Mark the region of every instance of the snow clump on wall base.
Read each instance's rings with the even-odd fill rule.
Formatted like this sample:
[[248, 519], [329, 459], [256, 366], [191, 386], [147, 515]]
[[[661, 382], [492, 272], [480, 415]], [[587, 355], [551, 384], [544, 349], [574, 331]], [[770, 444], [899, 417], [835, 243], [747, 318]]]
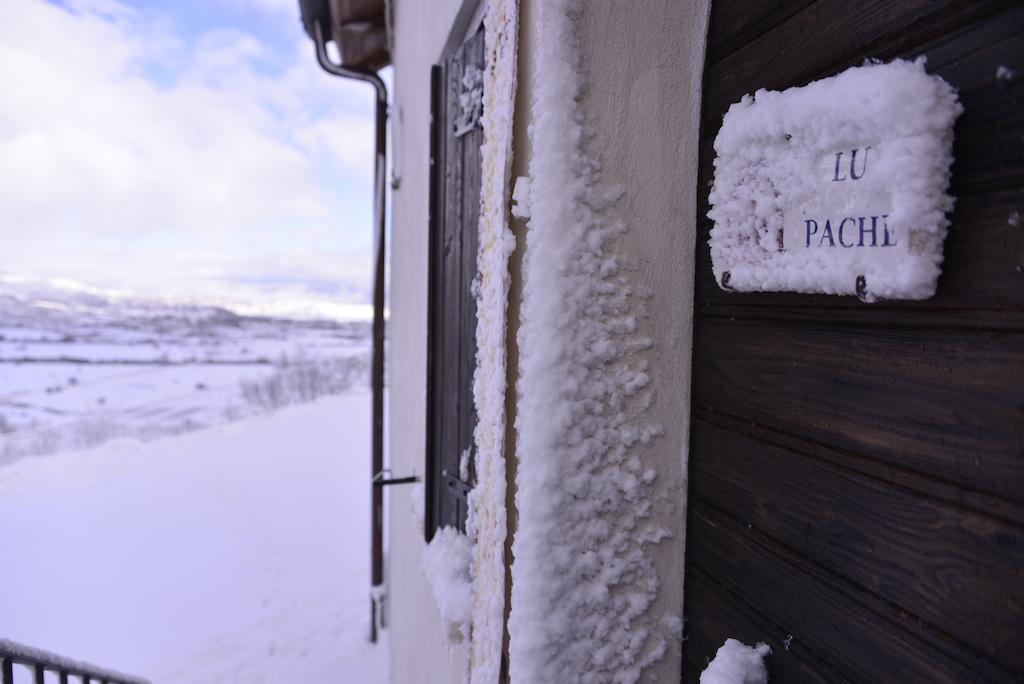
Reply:
[[945, 193], [949, 184], [954, 122], [962, 110], [954, 89], [939, 77], [926, 74], [924, 59], [852, 67], [839, 75], [780, 92], [761, 90], [730, 106], [715, 142], [715, 178], [709, 197], [714, 225], [710, 239], [714, 276], [723, 289], [742, 291], [791, 291], [807, 293], [856, 294], [868, 302], [877, 298], [924, 299], [933, 296], [941, 270], [942, 248], [954, 199]]
[[768, 676], [763, 659], [771, 653], [770, 647], [763, 643], [759, 643], [754, 647], [750, 647], [735, 639], [729, 638], [718, 650], [715, 656], [700, 676], [700, 684], [767, 684]]

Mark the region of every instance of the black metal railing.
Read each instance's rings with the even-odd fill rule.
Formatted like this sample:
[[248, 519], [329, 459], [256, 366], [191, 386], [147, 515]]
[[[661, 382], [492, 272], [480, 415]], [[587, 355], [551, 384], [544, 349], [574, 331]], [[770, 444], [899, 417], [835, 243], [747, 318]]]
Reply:
[[12, 641], [0, 638], [0, 684], [14, 684], [14, 665], [26, 666], [33, 677], [34, 684], [44, 684], [47, 673], [56, 674], [61, 684], [69, 684], [72, 676], [84, 684], [150, 684], [149, 680], [98, 667], [85, 662], [77, 661]]

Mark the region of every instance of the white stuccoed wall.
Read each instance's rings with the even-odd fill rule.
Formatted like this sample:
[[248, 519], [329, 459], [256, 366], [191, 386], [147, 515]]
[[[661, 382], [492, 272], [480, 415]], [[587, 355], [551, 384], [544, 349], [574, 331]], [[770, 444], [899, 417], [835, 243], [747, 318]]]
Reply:
[[[587, 151], [602, 162], [602, 180], [620, 183], [625, 191], [616, 212], [630, 228], [619, 246], [633, 268], [629, 275], [636, 289], [649, 293], [640, 330], [655, 341], [649, 353], [653, 391], [652, 418], [666, 430], [646, 456], [658, 468], [665, 504], [660, 513], [675, 535], [653, 551], [662, 585], [657, 612], [682, 614], [685, 543], [685, 480], [689, 434], [694, 259], [696, 244], [696, 197], [700, 102], [709, 0], [644, 0], [636, 2], [589, 1], [578, 25], [585, 75], [590, 86], [582, 106], [595, 132]], [[394, 69], [393, 150], [402, 185], [393, 193], [390, 314], [388, 326], [389, 418], [389, 464], [395, 474], [424, 473], [430, 68], [439, 58], [462, 0], [394, 0]], [[395, 487], [387, 494], [387, 573], [391, 682], [461, 682], [468, 657], [463, 646], [448, 651], [432, 595], [419, 567], [424, 537], [414, 521], [407, 488]], [[648, 675], [657, 674], [659, 681], [679, 681], [679, 644], [674, 644]], [[527, 166], [528, 151], [523, 134], [514, 141], [516, 172]], [[532, 3], [544, 0], [523, 0], [523, 28], [526, 32]], [[516, 112], [517, 128], [528, 112]]]
[[[601, 165], [601, 184], [620, 184], [625, 192], [613, 211], [629, 228], [619, 243], [619, 253], [633, 270], [628, 275], [637, 292], [649, 295], [643, 302], [647, 314], [639, 320], [639, 331], [655, 343], [645, 354], [649, 362], [653, 401], [647, 416], [665, 430], [642, 458], [658, 470], [655, 515], [675, 536], [651, 547], [661, 584], [656, 612], [682, 615], [685, 550], [686, 480], [689, 437], [695, 253], [696, 245], [697, 180], [701, 99], [709, 0], [645, 0], [627, 3], [606, 0], [586, 3], [578, 26], [584, 78], [589, 87], [582, 102], [586, 121], [595, 131], [585, 148]], [[676, 642], [643, 677], [672, 682], [680, 680], [680, 643]]]
[[[651, 615], [682, 615], [685, 552], [686, 478], [689, 439], [694, 270], [697, 241], [697, 183], [701, 96], [709, 7], [709, 0], [586, 0], [575, 26], [586, 89], [580, 106], [591, 133], [585, 151], [600, 163], [599, 187], [619, 186], [624, 194], [609, 214], [630, 227], [615, 246], [644, 311], [639, 320], [639, 332], [653, 341], [653, 348], [642, 353], [650, 363], [652, 403], [646, 416], [665, 430], [641, 455], [646, 466], [657, 468], [655, 518], [674, 535], [650, 550], [662, 585]], [[514, 146], [513, 177], [528, 174], [530, 151], [526, 132], [535, 77], [528, 54], [543, 27], [534, 24], [539, 8], [547, 0], [522, 0], [520, 7], [519, 95]], [[673, 641], [660, 661], [645, 671], [641, 681], [680, 681], [680, 642]], [[511, 264], [513, 279], [510, 307], [513, 323], [517, 320], [521, 261], [514, 255]], [[512, 222], [521, 252], [526, 230], [525, 221]], [[514, 471], [516, 444], [509, 443], [506, 454]], [[516, 514], [510, 515], [510, 532], [514, 533]]]
[[[438, 62], [462, 0], [393, 0], [394, 22], [393, 60], [395, 71], [392, 118], [392, 151], [396, 169], [401, 175], [401, 185], [393, 192], [390, 276], [390, 314], [388, 324], [389, 430], [389, 465], [397, 476], [414, 472], [423, 477], [425, 448], [429, 155], [430, 107], [430, 67]], [[424, 545], [423, 535], [413, 516], [408, 487], [391, 487], [387, 493], [387, 546], [386, 571], [391, 680], [395, 684], [461, 683], [467, 660], [464, 646], [449, 650], [430, 589], [419, 566]]]

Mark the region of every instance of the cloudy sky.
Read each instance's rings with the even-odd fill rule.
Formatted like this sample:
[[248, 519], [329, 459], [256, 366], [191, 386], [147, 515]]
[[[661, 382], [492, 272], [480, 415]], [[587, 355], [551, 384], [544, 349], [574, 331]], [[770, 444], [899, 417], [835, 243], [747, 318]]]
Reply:
[[322, 74], [300, 26], [296, 0], [4, 0], [4, 21], [0, 22], [0, 230], [3, 235], [0, 283], [21, 280], [74, 282], [136, 296], [212, 301], [240, 307], [336, 313], [366, 310], [370, 281], [373, 98], [370, 87]]

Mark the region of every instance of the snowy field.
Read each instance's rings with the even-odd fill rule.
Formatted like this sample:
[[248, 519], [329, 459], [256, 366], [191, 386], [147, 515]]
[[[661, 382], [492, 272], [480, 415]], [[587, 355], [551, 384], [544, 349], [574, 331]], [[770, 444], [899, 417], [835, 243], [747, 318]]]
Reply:
[[99, 296], [51, 289], [43, 291], [0, 291], [0, 464], [23, 457], [91, 447], [118, 436], [145, 439], [191, 431], [263, 413], [365, 383], [368, 345], [368, 324], [239, 316], [220, 308], [109, 300]]
[[123, 438], [89, 450], [21, 460], [0, 469], [0, 544], [5, 562], [0, 589], [0, 636], [121, 670], [151, 677], [156, 684], [251, 682], [386, 682], [386, 642], [372, 646], [366, 641], [368, 604], [368, 393], [361, 390], [217, 427], [143, 443]]
[[[0, 559], [0, 637], [149, 678], [157, 684], [217, 684], [229, 682], [385, 682], [387, 643], [368, 644], [369, 560], [369, 395], [367, 391], [368, 324], [239, 316], [221, 308], [111, 299], [76, 291], [0, 288]], [[17, 681], [32, 681], [23, 667]]]

